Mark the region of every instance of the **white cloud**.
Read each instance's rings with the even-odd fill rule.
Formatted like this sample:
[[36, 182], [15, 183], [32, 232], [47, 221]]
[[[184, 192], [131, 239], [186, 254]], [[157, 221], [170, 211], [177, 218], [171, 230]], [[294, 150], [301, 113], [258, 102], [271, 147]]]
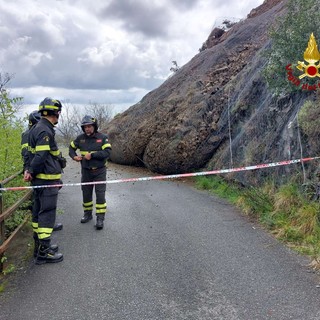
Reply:
[[11, 83], [12, 93], [18, 93], [25, 98], [25, 104], [36, 106], [45, 96], [49, 96], [74, 103], [85, 104], [89, 101], [116, 105], [127, 106], [135, 104], [148, 92], [160, 85], [169, 75], [173, 60], [181, 66], [195, 56], [212, 29], [223, 18], [243, 18], [255, 7], [261, 4], [263, 0], [238, 1], [234, 0], [160, 0], [151, 1], [139, 0], [97, 0], [93, 1], [79, 0], [31, 0], [27, 1], [17, 0], [11, 2], [0, 0], [1, 9], [0, 16], [0, 71], [15, 75]]

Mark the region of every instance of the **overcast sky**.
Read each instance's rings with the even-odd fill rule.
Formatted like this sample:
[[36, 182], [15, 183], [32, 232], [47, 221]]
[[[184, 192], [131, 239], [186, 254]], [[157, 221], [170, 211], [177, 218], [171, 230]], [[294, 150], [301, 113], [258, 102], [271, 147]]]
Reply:
[[198, 53], [213, 27], [220, 25], [224, 18], [232, 20], [243, 18], [254, 8], [262, 4], [262, 0], [74, 0], [0, 0], [0, 72], [14, 75], [9, 87], [13, 96], [23, 96], [26, 108], [36, 109], [40, 101], [47, 96], [74, 104], [88, 104], [92, 102], [115, 106], [120, 112], [141, 100], [144, 95], [157, 87], [169, 76], [173, 60], [182, 66]]

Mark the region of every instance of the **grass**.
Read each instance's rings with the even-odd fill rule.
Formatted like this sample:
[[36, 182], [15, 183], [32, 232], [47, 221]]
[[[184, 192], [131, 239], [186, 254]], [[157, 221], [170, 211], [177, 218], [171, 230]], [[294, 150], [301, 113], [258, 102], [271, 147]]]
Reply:
[[7, 284], [7, 281], [2, 282], [4, 283], [0, 283], [0, 294], [4, 292]]
[[268, 182], [260, 188], [249, 187], [245, 188], [233, 182], [228, 181], [219, 176], [213, 176], [209, 177], [196, 177], [196, 186], [200, 189], [207, 190], [227, 200], [241, 209], [244, 213], [253, 218], [278, 239], [300, 253], [309, 256], [313, 259], [313, 267], [320, 270], [320, 204], [319, 200], [314, 201], [310, 197], [310, 193], [305, 194], [298, 184], [291, 183], [276, 188], [272, 182]]
[[[3, 269], [0, 275], [0, 292], [4, 291], [5, 286], [4, 283], [4, 277], [15, 272], [16, 271], [16, 267], [20, 262], [22, 258], [20, 254], [21, 249], [23, 254], [27, 251], [25, 250], [26, 245], [24, 240], [23, 242], [19, 241], [19, 237], [22, 238], [22, 234], [28, 234], [27, 238], [31, 237], [30, 236], [30, 232], [26, 230], [26, 225], [19, 233], [9, 246], [5, 253], [1, 258], [1, 263], [3, 263]], [[30, 210], [31, 202], [30, 200], [26, 201], [17, 209], [7, 217], [4, 222], [5, 235], [5, 239], [0, 239], [3, 240], [8, 239], [9, 237], [16, 229], [25, 219], [27, 217], [30, 222], [31, 220], [31, 214]], [[20, 191], [6, 191], [2, 193], [3, 199], [4, 209], [6, 210], [17, 202], [27, 191], [24, 190]], [[4, 186], [7, 187], [11, 187], [29, 185], [22, 181], [22, 174], [11, 181]]]
[[33, 231], [32, 228], [31, 223], [28, 222], [19, 232], [13, 241], [9, 246], [2, 258], [2, 262], [4, 263], [3, 270], [0, 274], [0, 300], [1, 298], [1, 293], [5, 292], [12, 284], [11, 280], [13, 280], [15, 276], [17, 271], [22, 270], [26, 265], [30, 259], [33, 253], [33, 242], [32, 235]]
[[213, 177], [215, 178], [210, 177], [206, 177], [202, 176], [203, 177], [198, 177], [196, 180], [196, 186], [201, 189], [208, 190], [213, 192], [217, 195], [223, 198], [228, 199], [231, 203], [235, 203], [240, 195], [239, 190], [236, 186], [231, 184], [227, 184], [223, 179], [217, 176]]

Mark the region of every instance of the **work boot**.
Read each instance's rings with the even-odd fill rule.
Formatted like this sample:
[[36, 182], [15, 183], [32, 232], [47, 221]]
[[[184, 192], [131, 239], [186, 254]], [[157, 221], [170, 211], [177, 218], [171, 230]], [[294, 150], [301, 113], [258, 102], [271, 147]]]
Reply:
[[55, 263], [63, 261], [63, 256], [61, 253], [55, 252], [50, 248], [50, 241], [41, 241], [40, 243], [38, 252], [35, 263], [38, 265], [44, 264], [47, 263]]
[[[40, 242], [38, 238], [37, 234], [35, 234], [33, 235], [34, 241], [34, 250], [33, 255], [36, 259], [37, 256], [40, 244]], [[51, 250], [55, 252], [59, 251], [58, 250], [58, 245], [54, 244], [51, 244], [50, 247]]]
[[100, 215], [102, 214], [98, 215], [97, 216], [96, 225], [96, 229], [99, 230], [103, 229], [104, 223], [104, 215]]
[[[34, 251], [33, 256], [36, 258], [38, 254], [39, 246], [39, 240], [35, 240], [34, 245]], [[58, 245], [56, 244], [52, 244], [51, 243], [50, 248], [53, 252], [57, 252], [58, 250]]]
[[92, 218], [92, 214], [91, 212], [89, 213], [84, 213], [84, 215], [81, 220], [81, 223], [86, 223], [91, 220], [92, 220], [93, 216]]
[[63, 229], [63, 224], [61, 223], [56, 223], [53, 228], [53, 231], [58, 231]]

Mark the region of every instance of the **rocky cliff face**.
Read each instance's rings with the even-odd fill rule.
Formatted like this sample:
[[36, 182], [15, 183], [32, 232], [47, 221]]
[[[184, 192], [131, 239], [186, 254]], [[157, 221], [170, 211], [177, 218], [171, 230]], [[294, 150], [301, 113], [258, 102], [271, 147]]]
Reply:
[[[107, 129], [113, 148], [111, 160], [119, 164], [145, 166], [156, 173], [168, 174], [188, 172], [203, 169], [219, 169], [286, 160], [301, 157], [301, 150], [297, 134], [296, 115], [307, 94], [302, 92], [297, 94], [278, 98], [273, 97], [262, 77], [262, 72], [265, 61], [261, 53], [270, 43], [268, 36], [268, 28], [275, 18], [283, 13], [285, 1], [275, 0], [266, 0], [261, 6], [251, 11], [247, 18], [217, 37], [215, 32], [211, 33], [203, 50], [155, 90], [147, 94], [141, 101], [113, 119]], [[257, 183], [266, 176], [271, 175], [277, 177], [287, 176], [293, 170], [300, 170], [297, 164], [292, 167], [281, 167], [261, 170], [257, 172], [246, 171], [232, 175], [244, 183]]]

